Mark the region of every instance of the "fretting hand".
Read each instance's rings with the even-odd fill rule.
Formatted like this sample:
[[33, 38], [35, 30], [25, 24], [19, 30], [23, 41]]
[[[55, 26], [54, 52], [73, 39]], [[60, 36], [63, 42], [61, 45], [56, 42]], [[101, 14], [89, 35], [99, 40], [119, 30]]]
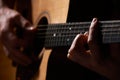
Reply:
[[[97, 72], [105, 76], [111, 80], [120, 80], [119, 76], [120, 70], [120, 57], [119, 59], [120, 55], [120, 44], [118, 43], [104, 44], [101, 42], [100, 41], [100, 37], [102, 37], [98, 34], [100, 34], [98, 23], [98, 20], [95, 18], [94, 18], [91, 24], [88, 32], [84, 34], [78, 34], [74, 40], [68, 52], [68, 56], [67, 57], [73, 61], [88, 68]], [[87, 49], [86, 47], [87, 44]]]

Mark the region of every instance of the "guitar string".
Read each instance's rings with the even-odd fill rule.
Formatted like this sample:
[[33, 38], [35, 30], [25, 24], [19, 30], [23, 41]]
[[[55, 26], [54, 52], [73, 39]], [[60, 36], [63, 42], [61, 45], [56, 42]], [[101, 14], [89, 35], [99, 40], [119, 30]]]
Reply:
[[[48, 39], [53, 38], [69, 38], [74, 37], [78, 34], [80, 33], [73, 33], [71, 34], [55, 34], [41, 35], [37, 35], [37, 38], [44, 39], [44, 38]], [[108, 34], [103, 34], [103, 37], [106, 38], [113, 38], [120, 39], [120, 32], [119, 34], [117, 33], [106, 33]], [[111, 36], [110, 37], [110, 35], [111, 35]]]
[[[71, 29], [84, 29], [89, 28], [88, 24], [84, 24], [83, 27], [80, 27], [80, 24], [78, 25], [79, 24], [75, 25], [77, 24], [72, 25], [68, 25], [64, 24], [66, 25], [50, 25], [52, 26], [46, 25], [42, 25], [38, 26], [38, 30], [45, 30], [47, 30], [43, 28], [48, 27], [49, 30], [55, 30], [53, 29], [58, 30], [60, 29], [61, 30], [65, 29], [63, 30], [68, 29], [66, 30]], [[115, 25], [108, 24], [106, 25], [104, 25], [100, 28], [107, 28], [107, 30], [106, 31], [112, 28], [113, 31], [114, 29], [115, 28], [117, 28], [117, 30], [120, 30], [120, 25], [116, 24], [118, 25], [113, 24]], [[114, 26], [114, 28], [112, 27]], [[87, 26], [86, 27], [86, 25], [87, 25]], [[61, 29], [61, 27], [62, 27], [62, 28]], [[41, 28], [42, 28], [43, 29], [41, 29]]]
[[[83, 26], [83, 27], [81, 27], [78, 25], [71, 26], [71, 25], [70, 26], [53, 26], [48, 28], [49, 30], [70, 30], [71, 29], [72, 30], [73, 29], [74, 30], [74, 29], [88, 29], [89, 27], [88, 26]], [[106, 29], [106, 31], [110, 29], [114, 30], [115, 28], [116, 30], [120, 30], [120, 25], [114, 25], [114, 27], [110, 25], [102, 26], [101, 28], [103, 28], [104, 31]], [[38, 29], [37, 30], [43, 30], [43, 31], [47, 29], [44, 29], [45, 27], [38, 27]], [[108, 27], [105, 27], [108, 26]], [[105, 29], [104, 28], [105, 28]], [[107, 29], [106, 28], [107, 28]], [[117, 28], [117, 29], [116, 29]]]
[[[59, 32], [55, 32], [57, 33], [53, 32], [57, 30], [58, 31], [61, 31], [59, 30], [63, 31], [63, 30], [66, 31], [65, 34], [64, 32], [65, 35], [63, 35], [67, 37], [68, 36], [73, 36], [75, 35], [70, 35], [71, 34], [69, 33], [75, 34], [80, 33], [80, 29], [84, 29], [83, 30], [88, 28], [88, 25], [90, 25], [90, 22], [85, 22], [81, 23], [77, 22], [79, 23], [60, 23], [56, 24], [42, 25], [38, 25], [38, 30], [38, 34], [36, 35], [41, 35], [45, 33], [46, 32], [42, 32], [47, 30], [45, 29], [39, 29], [40, 28], [46, 28], [44, 27], [49, 26], [49, 28], [48, 28], [50, 32], [49, 31], [49, 35], [52, 34], [53, 34], [53, 35], [58, 33]], [[105, 25], [101, 27], [106, 28], [101, 30], [101, 31], [105, 36], [105, 34], [118, 35], [119, 38], [120, 30], [120, 26], [117, 24], [119, 21], [118, 22], [114, 21], [108, 21], [104, 22], [101, 23], [106, 23], [107, 22], [108, 23]], [[83, 25], [83, 27], [79, 27], [79, 25]], [[71, 32], [69, 32], [67, 31], [66, 30], [71, 30]], [[77, 29], [78, 29], [78, 31], [73, 31]], [[48, 36], [45, 38], [50, 37], [52, 36]], [[63, 32], [62, 33], [60, 32], [60, 34], [62, 34], [64, 33]], [[67, 26], [68, 27], [63, 27], [63, 26]], [[42, 35], [41, 39], [43, 37]], [[114, 29], [113, 27], [114, 25]], [[68, 35], [66, 34], [70, 34]], [[114, 23], [111, 23], [112, 22]], [[59, 25], [60, 24], [62, 25]]]
[[[47, 24], [48, 28], [48, 30], [51, 32], [47, 33], [50, 35], [46, 36], [42, 36], [46, 33], [43, 31], [46, 31], [46, 29], [44, 29], [46, 26], [47, 25], [42, 25], [43, 26], [39, 25], [38, 24], [38, 30], [39, 34], [36, 34], [40, 36], [37, 38], [44, 39], [48, 40], [47, 45], [49, 44], [49, 46], [55, 45], [63, 45], [68, 44], [67, 38], [68, 40], [68, 38], [72, 40], [76, 35], [76, 34], [80, 33], [80, 29], [83, 29], [83, 31], [87, 29], [87, 31], [90, 24], [83, 24], [88, 26], [79, 27], [78, 23], [76, 26], [76, 24], [72, 24], [71, 26], [71, 24], [67, 24], [67, 25], [66, 24], [62, 24], [62, 25], [62, 29], [61, 26], [61, 25], [57, 24], [53, 25], [53, 24], [49, 26], [49, 24], [48, 26]], [[115, 41], [115, 40], [119, 42], [120, 40], [120, 27], [119, 25], [115, 23], [116, 24], [110, 25], [112, 24], [107, 24], [103, 26], [102, 25], [103, 29], [100, 31], [105, 35], [107, 35], [106, 37], [102, 37], [107, 41], [110, 42]], [[63, 30], [66, 32], [60, 32], [60, 34], [65, 34], [63, 35], [59, 35], [59, 31], [63, 31]], [[61, 40], [64, 41], [62, 42], [66, 44], [61, 44]], [[57, 38], [57, 44], [55, 39], [55, 38]], [[78, 31], [74, 31], [76, 30], [78, 29]], [[69, 32], [66, 30], [70, 30]], [[66, 26], [68, 27], [63, 27], [64, 26]], [[52, 26], [54, 27], [49, 27], [51, 26]], [[56, 36], [53, 35], [57, 34], [56, 35]], [[110, 36], [108, 35], [111, 35], [113, 36]], [[116, 34], [118, 36], [116, 37]], [[61, 39], [62, 37], [64, 39]], [[39, 29], [40, 28], [41, 28], [43, 29]], [[58, 32], [55, 31], [57, 30]], [[113, 27], [114, 25], [114, 29]], [[114, 37], [113, 35], [114, 35], [115, 35]], [[42, 32], [44, 33], [41, 33]], [[71, 33], [73, 34], [70, 34]], [[59, 43], [60, 41], [60, 44]]]
[[[37, 27], [42, 27], [43, 26], [44, 27], [44, 26], [59, 26], [62, 25], [62, 26], [72, 26], [72, 25], [89, 25], [90, 26], [91, 22], [69, 22], [69, 23], [51, 23], [46, 25], [43, 25], [43, 24], [42, 25], [41, 24], [40, 25], [37, 25]], [[99, 21], [99, 23], [104, 25], [109, 25], [109, 26], [106, 26], [106, 27], [113, 27], [113, 25], [115, 25], [115, 24], [117, 25], [120, 24], [120, 20]], [[110, 26], [110, 25], [112, 25], [112, 26]], [[111, 24], [109, 25], [109, 24]], [[112, 25], [112, 24], [114, 24]]]
[[[77, 33], [81, 31], [84, 31], [84, 29], [87, 29], [85, 28], [73, 27], [72, 26], [70, 31], [69, 28], [55, 28], [49, 29], [49, 34], [51, 34], [58, 33], [58, 32], [63, 33], [69, 34], [72, 33]], [[114, 32], [120, 34], [120, 30], [119, 26], [114, 26], [119, 28], [116, 29], [115, 27], [115, 29], [111, 28], [107, 28], [107, 30], [103, 29], [100, 31], [105, 34], [112, 32], [113, 33]], [[38, 34], [41, 35], [45, 33], [46, 29], [38, 29]], [[82, 28], [83, 30], [81, 30]], [[64, 32], [63, 31], [64, 29]], [[76, 30], [76, 31], [75, 32], [75, 30]], [[63, 32], [61, 32], [61, 31], [62, 31]], [[57, 32], [56, 32], [56, 31], [57, 31]]]

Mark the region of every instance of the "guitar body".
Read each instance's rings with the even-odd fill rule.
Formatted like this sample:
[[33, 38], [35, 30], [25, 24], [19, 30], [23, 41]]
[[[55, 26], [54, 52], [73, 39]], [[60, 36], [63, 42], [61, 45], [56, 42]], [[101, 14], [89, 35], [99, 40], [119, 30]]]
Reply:
[[[32, 13], [33, 23], [35, 26], [43, 24], [47, 24], [58, 23], [66, 23], [67, 19], [67, 17], [69, 6], [69, 0], [57, 0], [59, 1], [53, 0], [32, 0], [32, 11], [33, 9]], [[48, 63], [49, 57], [51, 54], [52, 49], [47, 49], [43, 48], [43, 58], [41, 64], [39, 68], [39, 73], [37, 79], [40, 80], [46, 80], [47, 70]]]

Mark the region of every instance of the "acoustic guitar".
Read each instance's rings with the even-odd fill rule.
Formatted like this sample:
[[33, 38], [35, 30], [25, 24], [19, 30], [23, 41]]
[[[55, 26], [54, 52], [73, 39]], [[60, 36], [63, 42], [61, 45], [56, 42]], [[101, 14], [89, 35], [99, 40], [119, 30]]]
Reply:
[[[82, 33], [89, 30], [88, 29], [89, 27], [91, 22], [80, 22], [66, 23], [68, 11], [69, 9], [69, 0], [60, 0], [56, 1], [52, 0], [35, 0], [31, 3], [33, 3], [33, 20], [36, 26], [37, 24], [38, 28], [38, 32], [37, 34], [38, 38], [45, 44], [43, 44], [44, 48], [44, 57], [42, 61], [43, 61], [40, 67], [40, 72], [42, 72], [40, 76], [40, 78], [41, 80], [45, 80], [46, 78], [47, 67], [47, 63], [49, 59], [49, 56], [53, 47], [62, 46], [70, 46], [73, 40], [77, 34]], [[103, 38], [102, 39], [103, 43], [116, 43], [120, 42], [120, 20], [111, 20], [107, 21], [100, 21], [101, 25], [101, 30]], [[96, 68], [90, 68], [88, 65], [87, 67], [103, 75], [107, 75], [100, 71], [102, 69]], [[38, 24], [42, 22], [46, 23], [44, 24]], [[113, 27], [114, 25], [114, 29]]]
[[[83, 33], [88, 30], [89, 27], [91, 22], [80, 22], [66, 23], [69, 7], [70, 0], [57, 0], [59, 1], [53, 0], [31, 0], [32, 6], [32, 16], [34, 27], [35, 25], [38, 29], [37, 38], [41, 40], [43, 47], [44, 47], [40, 54], [43, 53], [44, 53], [42, 61], [39, 68], [39, 74], [37, 78], [37, 79], [42, 80], [46, 80], [47, 66], [48, 61], [53, 47], [62, 46], [70, 46], [73, 40], [77, 34], [82, 33]], [[103, 43], [116, 43], [120, 42], [120, 20], [111, 20], [107, 21], [100, 21], [101, 25], [102, 39]], [[98, 68], [94, 68], [96, 69], [91, 69], [103, 75], [107, 75], [102, 72], [103, 71], [98, 70]], [[87, 67], [89, 68], [88, 65]], [[113, 27], [114, 25], [114, 29]]]

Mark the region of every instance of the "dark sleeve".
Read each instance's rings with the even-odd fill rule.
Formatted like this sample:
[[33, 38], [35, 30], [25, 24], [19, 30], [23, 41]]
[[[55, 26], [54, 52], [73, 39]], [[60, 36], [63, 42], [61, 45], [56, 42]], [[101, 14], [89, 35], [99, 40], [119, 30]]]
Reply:
[[13, 9], [15, 5], [16, 0], [0, 0], [2, 1], [4, 5], [8, 6], [8, 7]]

